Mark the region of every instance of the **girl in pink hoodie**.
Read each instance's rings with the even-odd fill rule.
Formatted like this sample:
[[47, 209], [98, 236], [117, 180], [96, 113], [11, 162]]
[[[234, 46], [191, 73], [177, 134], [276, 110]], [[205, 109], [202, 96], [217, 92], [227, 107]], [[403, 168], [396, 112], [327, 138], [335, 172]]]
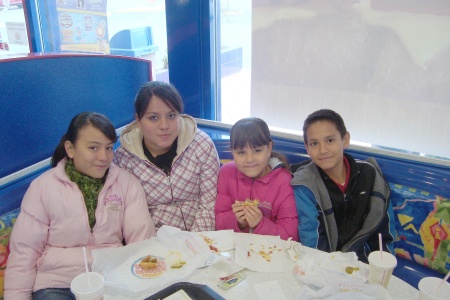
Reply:
[[10, 241], [10, 250], [5, 277], [5, 299], [75, 299], [69, 288], [73, 278], [85, 271], [83, 250], [85, 246], [91, 263], [91, 250], [97, 248], [122, 246], [124, 242], [128, 244], [155, 236], [156, 231], [148, 210], [143, 189], [138, 180], [128, 172], [112, 164], [113, 156], [113, 146], [117, 139], [114, 127], [110, 121], [103, 115], [87, 112], [79, 114], [73, 118], [66, 133], [62, 138], [52, 157], [52, 169], [41, 175], [32, 182], [23, 199], [20, 213], [14, 226]]
[[298, 222], [292, 186], [290, 186], [291, 174], [288, 170], [288, 163], [284, 156], [272, 150], [273, 144], [267, 124], [259, 118], [245, 118], [240, 120], [232, 127], [230, 135], [230, 144], [234, 161], [226, 164], [221, 168], [219, 175], [215, 208], [216, 230], [231, 229], [237, 232], [251, 232], [257, 234], [279, 236], [285, 240], [291, 237], [298, 242]]

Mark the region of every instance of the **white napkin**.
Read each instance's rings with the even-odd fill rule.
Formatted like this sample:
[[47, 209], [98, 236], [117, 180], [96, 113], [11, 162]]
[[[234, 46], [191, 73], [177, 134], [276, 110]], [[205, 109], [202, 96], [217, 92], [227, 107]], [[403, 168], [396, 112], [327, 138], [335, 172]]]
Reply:
[[230, 250], [235, 248], [234, 231], [232, 230], [220, 230], [218, 231], [210, 231], [198, 232], [199, 236], [203, 238], [203, 239], [208, 245], [213, 252], [221, 252]]
[[287, 259], [283, 246], [285, 242], [277, 236], [235, 233], [235, 241], [236, 245], [235, 256], [235, 260], [236, 264], [254, 271], [263, 272], [284, 272]]
[[337, 252], [328, 253], [324, 252], [315, 252], [310, 254], [301, 255], [294, 268], [294, 276], [299, 280], [305, 284], [320, 287], [329, 286], [343, 281], [354, 280], [363, 283], [367, 281], [368, 275], [368, 266], [358, 261], [356, 254], [352, 252], [347, 253]]
[[253, 285], [255, 292], [260, 300], [270, 300], [274, 299], [281, 300], [288, 300], [288, 299], [284, 294], [282, 289], [278, 282], [279, 281], [271, 281], [267, 282], [259, 283]]
[[346, 299], [351, 300], [390, 300], [391, 297], [384, 287], [377, 285], [360, 283], [353, 281], [347, 282], [342, 282], [330, 285], [317, 291], [314, 290], [305, 285], [302, 288], [297, 298], [299, 300], [317, 300], [321, 299], [334, 300], [342, 300]]
[[[204, 262], [211, 254], [209, 248], [197, 234], [163, 226], [158, 231], [158, 236], [153, 238], [122, 247], [112, 248], [96, 249], [92, 251], [93, 259], [92, 270], [103, 274], [105, 278], [105, 285], [125, 294], [134, 295], [144, 294], [148, 291], [157, 290], [161, 285], [181, 280], [194, 272], [198, 267], [203, 266]], [[135, 266], [141, 259], [149, 255], [158, 259], [158, 268], [162, 269], [158, 276], [153, 278], [141, 278], [139, 271]], [[171, 268], [172, 265], [181, 260], [186, 263], [180, 268]]]

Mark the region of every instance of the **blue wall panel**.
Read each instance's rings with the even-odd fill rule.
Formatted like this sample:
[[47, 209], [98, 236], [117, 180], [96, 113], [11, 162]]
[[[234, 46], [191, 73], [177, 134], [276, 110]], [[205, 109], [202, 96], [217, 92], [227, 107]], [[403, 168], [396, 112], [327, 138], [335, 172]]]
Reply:
[[117, 127], [123, 126], [133, 120], [134, 108], [134, 98], [140, 86], [151, 79], [151, 66], [149, 61], [137, 59], [99, 55], [55, 55], [53, 56], [31, 56], [20, 58], [0, 60], [1, 84], [0, 102], [1, 106], [0, 115], [0, 178], [15, 172], [50, 157], [73, 116], [78, 113], [85, 111], [95, 111], [107, 115]]
[[170, 82], [176, 86], [182, 96], [185, 107], [185, 112], [195, 117], [210, 119], [216, 119], [216, 107], [214, 95], [214, 84], [216, 48], [214, 40], [215, 30], [215, 23], [211, 22], [215, 8], [214, 1], [188, 1], [166, 0], [167, 44], [168, 48], [169, 70]]

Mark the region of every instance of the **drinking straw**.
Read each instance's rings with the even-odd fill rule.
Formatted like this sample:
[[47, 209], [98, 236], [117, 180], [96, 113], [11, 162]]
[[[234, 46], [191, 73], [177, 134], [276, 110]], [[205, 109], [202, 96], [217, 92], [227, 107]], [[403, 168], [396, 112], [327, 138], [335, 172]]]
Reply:
[[379, 243], [380, 251], [381, 260], [383, 260], [383, 254], [382, 256], [383, 251], [382, 240], [382, 236], [380, 232], [378, 235], [379, 239]]
[[86, 272], [86, 276], [88, 284], [89, 284], [89, 279], [88, 274], [89, 272], [88, 265], [86, 252], [86, 248], [84, 247], [83, 247], [83, 251], [85, 266]]
[[442, 280], [436, 288], [436, 290], [439, 289], [442, 284], [446, 281], [447, 281], [450, 276], [450, 270], [447, 274]]

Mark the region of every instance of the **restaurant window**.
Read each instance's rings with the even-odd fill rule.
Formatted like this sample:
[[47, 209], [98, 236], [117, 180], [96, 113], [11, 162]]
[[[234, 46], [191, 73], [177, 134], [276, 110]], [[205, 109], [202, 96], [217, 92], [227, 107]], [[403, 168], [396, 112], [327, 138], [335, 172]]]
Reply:
[[221, 56], [220, 75], [221, 87], [220, 94], [221, 100], [220, 117], [220, 121], [231, 124], [242, 118], [250, 115], [250, 90], [251, 86], [252, 24], [252, 0], [222, 0], [220, 3], [220, 40]]
[[24, 13], [22, 0], [0, 0], [0, 55], [4, 55], [18, 53], [29, 53], [30, 51]]
[[[450, 97], [450, 7], [446, 1], [432, 0], [391, 1], [386, 0], [305, 1], [279, 0], [227, 1], [221, 0], [221, 32], [222, 46], [233, 45], [251, 45], [251, 50], [247, 56], [244, 48], [242, 72], [247, 72], [245, 79], [232, 82], [230, 75], [222, 77], [221, 85], [222, 120], [231, 123], [244, 116], [262, 117], [271, 127], [301, 133], [304, 120], [313, 111], [324, 108], [332, 109], [341, 114], [354, 141], [374, 147], [440, 158], [450, 158]], [[250, 20], [242, 23], [233, 13], [240, 14]], [[246, 32], [252, 35], [247, 39]]]
[[168, 81], [167, 37], [166, 28], [166, 12], [164, 0], [135, 0], [121, 1], [117, 0], [97, 1], [75, 0], [77, 1], [43, 1], [38, 3], [38, 17], [41, 28], [43, 52], [65, 52], [96, 53], [136, 57], [151, 60], [152, 64], [154, 79]]

